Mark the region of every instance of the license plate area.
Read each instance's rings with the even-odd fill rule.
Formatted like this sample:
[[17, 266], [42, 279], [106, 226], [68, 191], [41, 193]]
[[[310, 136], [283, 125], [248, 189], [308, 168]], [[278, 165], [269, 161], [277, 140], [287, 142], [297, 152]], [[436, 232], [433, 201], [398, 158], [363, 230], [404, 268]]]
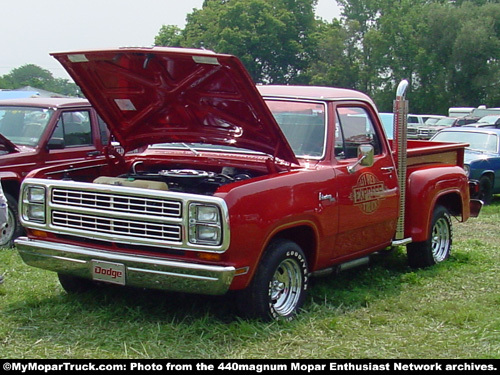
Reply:
[[93, 280], [98, 281], [115, 284], [121, 285], [125, 285], [125, 265], [118, 263], [107, 262], [98, 260], [91, 260], [92, 274]]

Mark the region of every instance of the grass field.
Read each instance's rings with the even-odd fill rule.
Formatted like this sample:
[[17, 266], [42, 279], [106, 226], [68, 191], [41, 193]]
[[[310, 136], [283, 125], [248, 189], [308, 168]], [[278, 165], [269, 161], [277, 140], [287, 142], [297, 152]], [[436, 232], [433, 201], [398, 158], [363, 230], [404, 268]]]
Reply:
[[500, 197], [496, 197], [493, 204], [484, 208], [480, 216], [464, 224], [455, 222], [454, 248], [450, 260], [433, 268], [415, 271], [408, 267], [404, 248], [376, 257], [370, 266], [347, 271], [335, 277], [315, 279], [303, 313], [295, 321], [288, 323], [266, 323], [242, 320], [237, 317], [230, 297], [209, 297], [109, 287], [78, 296], [70, 296], [62, 290], [54, 273], [29, 267], [22, 262], [15, 249], [0, 249], [0, 273], [5, 274], [5, 283], [0, 286], [0, 358], [60, 358], [104, 358], [237, 359], [250, 358], [305, 359], [322, 358], [351, 359], [356, 358], [419, 359], [424, 358], [485, 359], [500, 358], [500, 230]]

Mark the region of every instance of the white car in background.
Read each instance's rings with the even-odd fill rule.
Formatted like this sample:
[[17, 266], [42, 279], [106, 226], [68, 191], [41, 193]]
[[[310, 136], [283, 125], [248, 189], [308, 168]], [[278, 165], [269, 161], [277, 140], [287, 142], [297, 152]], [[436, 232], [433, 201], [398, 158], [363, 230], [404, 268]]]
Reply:
[[432, 115], [422, 114], [418, 115], [414, 114], [408, 114], [408, 130], [407, 134], [409, 139], [418, 139], [418, 128], [428, 125], [441, 119], [445, 117], [440, 115]]

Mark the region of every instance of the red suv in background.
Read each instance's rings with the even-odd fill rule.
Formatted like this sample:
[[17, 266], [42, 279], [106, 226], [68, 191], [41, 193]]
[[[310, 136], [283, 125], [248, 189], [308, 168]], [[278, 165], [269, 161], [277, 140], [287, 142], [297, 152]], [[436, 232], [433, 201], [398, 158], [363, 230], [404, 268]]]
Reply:
[[0, 179], [3, 190], [8, 203], [8, 215], [6, 225], [0, 236], [0, 247], [11, 246], [14, 239], [23, 232], [18, 219], [18, 210], [19, 188], [22, 180], [32, 170], [48, 165], [85, 159], [104, 158], [104, 150], [110, 143], [110, 135], [106, 125], [100, 118], [87, 100], [78, 98], [28, 98], [30, 99], [0, 100]]

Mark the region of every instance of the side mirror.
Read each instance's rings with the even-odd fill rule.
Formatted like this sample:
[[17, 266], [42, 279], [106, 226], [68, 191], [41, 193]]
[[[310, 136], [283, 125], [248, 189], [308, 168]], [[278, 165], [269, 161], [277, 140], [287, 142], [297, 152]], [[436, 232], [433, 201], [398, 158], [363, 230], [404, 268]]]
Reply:
[[365, 145], [360, 145], [358, 148], [358, 160], [360, 160], [362, 166], [366, 166], [370, 167], [373, 166], [374, 162], [374, 147], [370, 144], [363, 144]]
[[374, 148], [372, 145], [368, 144], [363, 144], [358, 147], [358, 159], [355, 164], [352, 165], [347, 167], [348, 172], [352, 174], [356, 171], [355, 170], [358, 165], [369, 167], [373, 166], [374, 162]]
[[47, 145], [47, 149], [49, 150], [64, 149], [65, 147], [65, 143], [63, 138], [52, 138], [48, 141]]

